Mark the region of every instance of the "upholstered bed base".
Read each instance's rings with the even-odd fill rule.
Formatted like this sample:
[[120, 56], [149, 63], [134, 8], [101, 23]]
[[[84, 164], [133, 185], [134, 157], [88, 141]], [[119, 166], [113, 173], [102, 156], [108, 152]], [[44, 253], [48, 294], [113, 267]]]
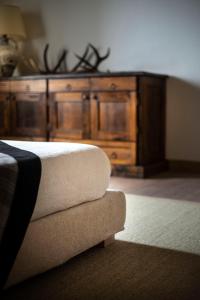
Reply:
[[89, 248], [94, 246], [105, 240], [114, 234], [122, 230], [125, 222], [125, 195], [121, 192], [111, 191], [107, 191], [105, 195], [100, 199], [85, 203], [41, 218], [30, 223], [24, 240], [8, 280], [7, 287], [14, 284], [66, 262], [67, 260]]

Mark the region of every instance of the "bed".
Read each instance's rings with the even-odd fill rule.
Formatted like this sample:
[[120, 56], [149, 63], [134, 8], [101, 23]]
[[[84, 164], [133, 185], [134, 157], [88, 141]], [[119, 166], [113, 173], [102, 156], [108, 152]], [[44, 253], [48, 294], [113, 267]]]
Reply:
[[74, 256], [104, 241], [108, 241], [116, 233], [124, 229], [125, 217], [125, 197], [122, 192], [108, 190], [110, 174], [110, 163], [105, 153], [99, 148], [95, 146], [71, 143], [41, 142], [3, 141], [10, 146], [33, 153], [39, 157], [41, 164], [41, 176], [35, 205], [24, 237], [8, 278], [5, 286], [8, 287], [12, 285], [62, 264]]

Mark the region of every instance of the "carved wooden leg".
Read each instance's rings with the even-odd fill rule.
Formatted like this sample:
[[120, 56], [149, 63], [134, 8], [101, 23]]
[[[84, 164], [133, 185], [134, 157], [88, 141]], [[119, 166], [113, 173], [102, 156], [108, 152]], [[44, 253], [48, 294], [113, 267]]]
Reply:
[[113, 243], [115, 239], [115, 235], [113, 235], [111, 236], [105, 240], [101, 242], [98, 246], [102, 248], [106, 247]]

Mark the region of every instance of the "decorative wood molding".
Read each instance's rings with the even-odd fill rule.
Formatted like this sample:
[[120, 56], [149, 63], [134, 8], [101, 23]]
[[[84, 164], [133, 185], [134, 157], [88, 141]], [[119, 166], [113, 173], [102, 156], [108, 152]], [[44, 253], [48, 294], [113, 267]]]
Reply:
[[169, 169], [172, 171], [177, 172], [185, 172], [196, 173], [200, 173], [200, 162], [198, 161], [194, 161], [176, 160], [170, 160], [168, 161], [169, 165]]

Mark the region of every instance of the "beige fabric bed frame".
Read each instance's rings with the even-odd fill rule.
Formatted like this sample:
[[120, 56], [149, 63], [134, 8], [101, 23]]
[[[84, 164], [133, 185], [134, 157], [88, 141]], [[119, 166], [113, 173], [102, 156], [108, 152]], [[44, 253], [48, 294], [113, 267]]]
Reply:
[[107, 240], [116, 233], [124, 229], [125, 217], [125, 197], [122, 192], [114, 191], [107, 191], [104, 196], [100, 199], [88, 202], [82, 204], [41, 218], [30, 223], [23, 243], [17, 257], [13, 268], [11, 272], [7, 283], [7, 287], [17, 283], [35, 275], [46, 271], [52, 268], [62, 264], [74, 256], [102, 242]]

